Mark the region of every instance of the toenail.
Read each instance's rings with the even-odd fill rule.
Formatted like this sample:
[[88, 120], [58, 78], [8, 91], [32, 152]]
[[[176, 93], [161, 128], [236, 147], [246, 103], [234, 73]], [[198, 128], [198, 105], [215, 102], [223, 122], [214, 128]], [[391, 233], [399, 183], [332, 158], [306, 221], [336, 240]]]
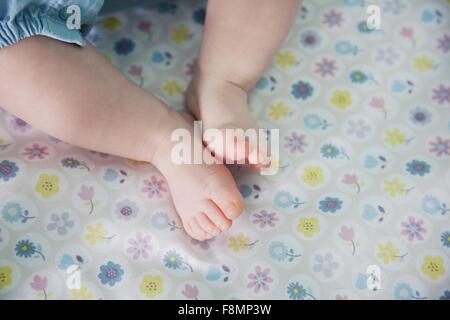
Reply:
[[236, 204], [232, 203], [230, 203], [227, 208], [227, 212], [231, 214], [233, 216], [238, 214], [238, 208]]

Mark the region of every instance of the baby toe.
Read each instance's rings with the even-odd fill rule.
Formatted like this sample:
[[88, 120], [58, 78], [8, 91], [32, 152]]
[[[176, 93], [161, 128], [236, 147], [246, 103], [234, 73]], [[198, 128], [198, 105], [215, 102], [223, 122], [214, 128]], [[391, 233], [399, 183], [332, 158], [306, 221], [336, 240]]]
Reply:
[[191, 237], [192, 237], [197, 240], [202, 241], [209, 239], [210, 237], [208, 233], [206, 233], [200, 225], [198, 221], [194, 218], [192, 218], [189, 222], [189, 226], [192, 231]]
[[199, 225], [204, 231], [204, 232], [208, 234], [208, 238], [218, 235], [220, 233], [220, 229], [217, 227], [215, 225], [208, 217], [205, 213], [198, 213], [195, 218], [197, 221]]
[[221, 230], [222, 232], [227, 230], [231, 227], [232, 223], [232, 221], [225, 216], [225, 215], [219, 208], [215, 203], [209, 200], [206, 200], [203, 205], [203, 209], [207, 217], [213, 222], [215, 226]]

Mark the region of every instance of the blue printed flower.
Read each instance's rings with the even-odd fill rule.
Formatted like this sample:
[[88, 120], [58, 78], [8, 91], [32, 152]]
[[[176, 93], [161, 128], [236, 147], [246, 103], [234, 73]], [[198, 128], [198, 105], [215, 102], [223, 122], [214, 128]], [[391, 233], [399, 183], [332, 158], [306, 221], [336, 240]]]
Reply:
[[21, 240], [16, 244], [15, 251], [17, 256], [26, 258], [30, 257], [36, 253], [36, 247], [30, 240], [24, 239], [25, 240]]
[[296, 300], [303, 300], [308, 294], [307, 290], [301, 285], [300, 286], [299, 282], [290, 282], [287, 288], [287, 292], [289, 299]]
[[19, 221], [23, 216], [23, 210], [19, 203], [15, 202], [8, 202], [3, 206], [2, 211], [2, 216], [5, 222], [8, 222], [13, 223]]
[[282, 208], [288, 208], [292, 206], [296, 208], [301, 204], [303, 204], [299, 201], [298, 197], [295, 197], [290, 193], [286, 191], [279, 191], [274, 197], [274, 202], [277, 207]]
[[273, 259], [277, 261], [281, 261], [285, 260], [288, 254], [288, 248], [283, 242], [277, 241], [275, 241], [270, 244], [268, 251], [269, 256]]
[[414, 160], [406, 164], [406, 170], [411, 174], [415, 176], [423, 176], [429, 173], [430, 171], [431, 166], [427, 163], [424, 161]]
[[354, 83], [364, 83], [366, 80], [367, 82], [368, 77], [364, 72], [357, 70], [350, 72], [350, 80]]
[[315, 114], [307, 114], [304, 118], [303, 122], [306, 127], [312, 130], [314, 130], [321, 126], [322, 122], [319, 116]]
[[252, 188], [249, 186], [245, 184], [244, 184], [240, 186], [239, 190], [241, 194], [244, 198], [248, 198], [252, 193]]
[[133, 40], [129, 38], [123, 38], [121, 39], [115, 43], [114, 49], [117, 54], [122, 55], [127, 55], [133, 51], [135, 47], [135, 44]]
[[312, 85], [309, 83], [301, 80], [296, 83], [292, 85], [292, 88], [291, 93], [296, 99], [300, 99], [305, 100], [311, 96], [312, 96], [314, 89]]
[[340, 152], [338, 148], [335, 146], [331, 144], [326, 144], [322, 146], [320, 151], [323, 157], [326, 158], [332, 159], [337, 157], [338, 156]]
[[326, 198], [320, 201], [319, 204], [319, 209], [324, 212], [329, 212], [334, 213], [338, 210], [342, 208], [342, 203], [343, 203], [340, 199], [333, 197], [326, 197]]
[[19, 170], [19, 168], [16, 164], [16, 163], [11, 161], [5, 160], [4, 160], [0, 162], [0, 179], [4, 180], [5, 182], [12, 178], [14, 178]]
[[441, 234], [441, 241], [444, 246], [448, 248], [450, 248], [450, 231], [446, 231]]
[[178, 8], [178, 6], [176, 3], [167, 1], [161, 1], [157, 3], [153, 5], [152, 4], [152, 8], [156, 10], [157, 12], [158, 13], [162, 15], [167, 15], [169, 14], [174, 15], [176, 12]]
[[[18, 241], [15, 247], [15, 250], [16, 256], [23, 258], [35, 257], [39, 257], [40, 256], [45, 262], [45, 257], [41, 251], [41, 247], [40, 245], [36, 245], [31, 241], [27, 239], [23, 239], [19, 241]], [[38, 254], [38, 256], [35, 256], [35, 254]]]
[[450, 290], [445, 290], [442, 296], [440, 296], [439, 300], [450, 300]]
[[429, 214], [433, 215], [440, 212], [441, 209], [439, 200], [435, 197], [434, 196], [426, 195], [427, 196], [423, 197], [421, 204], [422, 209]]
[[194, 11], [192, 16], [194, 21], [199, 24], [202, 25], [204, 25], [206, 13], [206, 9], [202, 7]]
[[105, 264], [100, 266], [100, 271], [98, 275], [98, 277], [102, 283], [102, 284], [106, 285], [107, 284], [111, 286], [113, 286], [117, 283], [121, 281], [124, 274], [124, 270], [122, 268], [120, 264], [115, 263], [111, 261], [109, 261]]
[[180, 268], [183, 264], [184, 263], [183, 259], [180, 254], [178, 254], [175, 250], [171, 250], [167, 252], [164, 257], [163, 260], [165, 267], [169, 268], [170, 269], [176, 269]]
[[356, 53], [356, 47], [349, 42], [342, 40], [344, 41], [340, 41], [335, 44], [335, 51], [339, 54], [346, 55], [352, 53]]
[[414, 295], [413, 290], [409, 284], [402, 282], [396, 285], [394, 289], [394, 297], [398, 300], [410, 300], [412, 299]]
[[357, 28], [359, 32], [364, 33], [371, 33], [373, 30], [369, 28], [366, 21], [362, 21], [358, 23]]
[[153, 227], [159, 230], [163, 230], [169, 227], [170, 220], [167, 214], [163, 212], [158, 212], [154, 214], [151, 219], [151, 223]]

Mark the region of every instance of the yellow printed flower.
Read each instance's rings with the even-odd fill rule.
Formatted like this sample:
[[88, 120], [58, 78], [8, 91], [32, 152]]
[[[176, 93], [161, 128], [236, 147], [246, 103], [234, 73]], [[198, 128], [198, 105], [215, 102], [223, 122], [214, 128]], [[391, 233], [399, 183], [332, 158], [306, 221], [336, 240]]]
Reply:
[[302, 180], [309, 185], [309, 186], [314, 187], [318, 185], [324, 181], [324, 177], [323, 175], [322, 168], [318, 166], [306, 166], [303, 171]]
[[389, 194], [390, 197], [394, 197], [398, 195], [404, 195], [406, 186], [396, 178], [394, 178], [390, 180], [385, 179], [383, 182], [384, 182], [384, 191]]
[[71, 300], [90, 300], [92, 299], [92, 295], [90, 291], [85, 287], [81, 287], [80, 289], [71, 289], [70, 292], [70, 296]]
[[110, 31], [113, 31], [117, 29], [122, 23], [120, 18], [116, 16], [112, 16], [105, 19], [102, 24], [104, 28], [105, 28]]
[[271, 105], [270, 105], [268, 113], [269, 117], [270, 117], [275, 120], [278, 120], [285, 117], [289, 114], [289, 107], [285, 104], [282, 102], [278, 102], [280, 103], [275, 103]]
[[151, 299], [155, 298], [155, 297], [163, 292], [164, 288], [164, 281], [162, 277], [158, 275], [152, 276], [154, 275], [145, 275], [141, 281], [139, 289], [142, 294]]
[[422, 268], [422, 272], [432, 279], [433, 280], [435, 280], [442, 276], [445, 273], [444, 262], [441, 256], [426, 256], [423, 260]]
[[10, 285], [12, 281], [12, 277], [11, 276], [12, 272], [12, 268], [9, 266], [1, 266], [0, 269], [0, 289], [2, 289]]
[[276, 54], [275, 59], [275, 63], [280, 67], [284, 69], [286, 69], [294, 65], [296, 61], [295, 60], [295, 56], [289, 51], [280, 51]]
[[4, 144], [5, 142], [5, 140], [1, 138], [0, 139], [0, 145]]
[[352, 104], [352, 100], [351, 93], [347, 90], [336, 90], [333, 94], [330, 101], [336, 108], [343, 110]]
[[434, 64], [434, 62], [432, 59], [425, 55], [421, 55], [421, 56], [416, 57], [413, 62], [414, 67], [419, 71], [427, 71], [432, 69]]
[[180, 26], [173, 27], [170, 34], [170, 39], [177, 44], [180, 44], [184, 42], [192, 36], [191, 31], [189, 28], [184, 25], [180, 25]]
[[394, 246], [392, 242], [390, 241], [389, 241], [384, 244], [382, 243], [378, 244], [378, 248], [379, 250], [378, 255], [377, 253], [378, 258], [382, 259], [385, 264], [388, 264], [390, 261], [395, 262], [397, 261], [400, 250]]
[[231, 236], [228, 238], [229, 244], [228, 242], [228, 247], [234, 252], [238, 252], [242, 250], [246, 250], [247, 249], [249, 244], [249, 239], [242, 233], [240, 233], [236, 236]]
[[59, 192], [59, 177], [55, 175], [41, 174], [39, 177], [38, 181], [35, 186], [35, 190], [43, 196], [41, 197], [48, 198], [54, 195]]
[[309, 238], [313, 236], [320, 231], [320, 227], [319, 220], [320, 219], [312, 217], [314, 218], [300, 218], [297, 227], [297, 231], [303, 234], [304, 236]]
[[98, 242], [101, 243], [105, 242], [105, 237], [107, 233], [107, 232], [101, 223], [97, 223], [95, 226], [91, 225], [89, 225], [85, 228], [87, 229], [84, 238], [92, 245], [96, 245]]
[[163, 89], [169, 96], [173, 96], [173, 95], [182, 93], [183, 89], [179, 82], [176, 80], [164, 80]]
[[385, 141], [386, 142], [391, 146], [393, 147], [399, 144], [405, 144], [406, 140], [406, 137], [399, 129], [395, 128], [391, 130], [386, 130], [385, 133], [386, 134]]

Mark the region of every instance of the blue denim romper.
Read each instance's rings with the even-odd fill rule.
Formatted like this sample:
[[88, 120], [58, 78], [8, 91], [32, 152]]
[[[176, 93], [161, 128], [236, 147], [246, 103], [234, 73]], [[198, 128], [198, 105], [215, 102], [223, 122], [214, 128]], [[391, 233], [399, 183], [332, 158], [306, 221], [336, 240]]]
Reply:
[[[94, 23], [99, 13], [104, 14], [111, 13], [120, 9], [138, 4], [142, 0], [107, 0], [102, 12], [100, 12], [104, 4], [104, 0], [0, 0], [0, 48], [4, 48], [17, 42], [22, 39], [36, 35], [40, 35], [47, 36], [62, 41], [76, 44], [82, 46], [86, 45], [85, 37]], [[69, 7], [75, 4], [80, 10], [80, 29], [69, 28], [67, 24], [68, 19], [73, 12]]]

